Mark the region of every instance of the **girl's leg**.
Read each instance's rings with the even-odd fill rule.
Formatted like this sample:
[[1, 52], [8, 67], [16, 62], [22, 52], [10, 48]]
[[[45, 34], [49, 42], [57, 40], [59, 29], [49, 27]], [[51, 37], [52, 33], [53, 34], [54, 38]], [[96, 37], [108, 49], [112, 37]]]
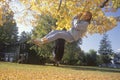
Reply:
[[47, 42], [51, 42], [56, 40], [60, 38], [65, 40], [69, 42], [73, 42], [74, 40], [70, 33], [66, 31], [58, 31], [53, 34], [49, 35], [46, 37], [47, 41]]
[[39, 38], [32, 40], [33, 43], [39, 46], [40, 45], [47, 42], [47, 38], [46, 37], [50, 36], [56, 33], [61, 32], [60, 30], [53, 30], [50, 32], [45, 36], [41, 39], [42, 38]]
[[41, 39], [37, 39], [33, 41], [36, 45], [41, 45], [42, 44], [51, 42], [61, 38], [62, 39], [63, 39], [69, 42], [73, 42], [74, 40], [74, 39], [70, 33], [66, 31], [54, 30], [56, 31], [52, 31], [43, 38]]
[[48, 33], [45, 37], [47, 37], [58, 32], [60, 32], [60, 30], [52, 30], [52, 31]]

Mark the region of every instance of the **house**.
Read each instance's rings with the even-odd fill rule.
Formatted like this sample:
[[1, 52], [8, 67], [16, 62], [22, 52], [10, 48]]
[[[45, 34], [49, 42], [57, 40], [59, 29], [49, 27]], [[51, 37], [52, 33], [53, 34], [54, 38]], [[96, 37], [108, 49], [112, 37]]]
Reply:
[[113, 61], [114, 61], [116, 68], [120, 68], [120, 52], [119, 52], [115, 54], [114, 57]]
[[4, 58], [5, 56], [3, 52], [0, 52], [0, 61], [4, 61]]
[[12, 45], [14, 44], [8, 45], [6, 45], [4, 52], [4, 56], [5, 54], [4, 58], [5, 57], [4, 60], [5, 61], [12, 62], [16, 62], [19, 58], [20, 47], [18, 43], [16, 44]]

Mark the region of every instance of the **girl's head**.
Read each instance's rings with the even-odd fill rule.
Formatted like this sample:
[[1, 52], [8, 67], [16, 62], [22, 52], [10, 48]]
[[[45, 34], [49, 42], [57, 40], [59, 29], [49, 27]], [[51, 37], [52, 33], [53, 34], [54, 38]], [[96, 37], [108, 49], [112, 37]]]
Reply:
[[81, 19], [79, 20], [84, 20], [90, 23], [90, 22], [92, 18], [92, 13], [88, 11], [83, 12], [82, 14], [78, 14], [78, 17]]

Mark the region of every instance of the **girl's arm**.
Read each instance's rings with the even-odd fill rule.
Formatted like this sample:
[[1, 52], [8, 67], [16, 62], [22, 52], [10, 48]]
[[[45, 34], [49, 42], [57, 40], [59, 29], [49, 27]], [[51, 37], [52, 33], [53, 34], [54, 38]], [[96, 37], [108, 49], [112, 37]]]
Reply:
[[73, 24], [76, 23], [76, 20], [79, 20], [82, 15], [82, 13], [81, 13], [77, 14], [77, 15], [73, 17], [72, 22], [72, 27], [76, 26]]
[[77, 16], [74, 16], [72, 20], [72, 27], [76, 26], [74, 24], [76, 18], [77, 20]]

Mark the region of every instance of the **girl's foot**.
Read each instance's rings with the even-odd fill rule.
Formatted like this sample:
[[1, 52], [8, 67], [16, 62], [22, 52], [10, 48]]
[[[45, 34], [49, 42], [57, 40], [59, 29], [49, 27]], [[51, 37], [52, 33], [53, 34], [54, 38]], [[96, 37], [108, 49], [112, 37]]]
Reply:
[[39, 46], [42, 45], [42, 41], [38, 39], [35, 39], [31, 41], [34, 43], [34, 44]]
[[44, 37], [44, 38], [41, 39], [41, 42], [44, 44], [48, 42], [48, 39]]
[[34, 43], [34, 44], [39, 46], [48, 42], [48, 39], [47, 38], [43, 38], [41, 39], [35, 39], [31, 41]]

